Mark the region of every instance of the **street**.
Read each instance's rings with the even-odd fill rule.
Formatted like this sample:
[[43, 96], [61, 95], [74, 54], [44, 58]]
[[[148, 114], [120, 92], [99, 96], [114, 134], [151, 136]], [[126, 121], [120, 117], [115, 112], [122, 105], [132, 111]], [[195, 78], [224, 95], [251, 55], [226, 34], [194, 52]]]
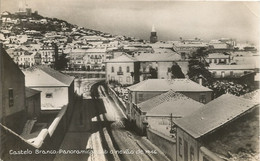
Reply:
[[[73, 160], [89, 160], [93, 161], [112, 160], [157, 160], [161, 161], [169, 159], [164, 154], [145, 137], [138, 136], [130, 130], [127, 130], [125, 126], [126, 118], [121, 110], [106, 93], [103, 86], [100, 84], [93, 84], [92, 82], [90, 92], [86, 91], [92, 96], [84, 96], [83, 100], [77, 102], [71, 121], [70, 126], [60, 147], [63, 150], [90, 150], [92, 153], [80, 154], [57, 154], [54, 161]], [[81, 94], [86, 95], [86, 92]], [[89, 85], [85, 83], [85, 85]]]

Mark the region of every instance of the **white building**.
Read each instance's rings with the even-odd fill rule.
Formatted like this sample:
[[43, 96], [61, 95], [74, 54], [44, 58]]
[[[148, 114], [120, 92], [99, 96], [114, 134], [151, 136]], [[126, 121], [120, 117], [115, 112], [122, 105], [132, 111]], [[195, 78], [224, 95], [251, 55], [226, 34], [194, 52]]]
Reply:
[[34, 65], [35, 65], [35, 54], [37, 53], [32, 53], [26, 52], [22, 55], [21, 55], [17, 58], [18, 60], [18, 65], [21, 66], [26, 67], [30, 67]]
[[107, 82], [112, 81], [116, 81], [123, 85], [127, 85], [135, 83], [134, 82], [133, 76], [134, 72], [134, 62], [136, 62], [136, 59], [126, 54], [122, 54], [122, 55], [114, 59], [113, 59], [106, 61], [106, 80]]
[[211, 55], [210, 53], [206, 59], [207, 63], [212, 64], [229, 64], [231, 61], [231, 56], [229, 54], [217, 53], [212, 53]]
[[86, 68], [88, 69], [88, 68], [92, 70], [105, 70], [105, 69], [106, 53], [107, 55], [106, 49], [87, 49], [85, 52], [85, 56], [83, 57], [84, 63]]
[[62, 109], [62, 107], [67, 105], [73, 100], [74, 90], [74, 78], [63, 74], [48, 67], [44, 66], [39, 66], [36, 68], [30, 68], [24, 71], [23, 72], [25, 76], [25, 86], [36, 90], [41, 91], [41, 110], [58, 110]]
[[57, 53], [55, 53], [55, 47], [51, 44], [46, 44], [44, 45], [43, 45], [39, 51], [39, 52], [41, 55], [42, 60], [42, 64], [53, 64], [55, 61], [55, 54], [59, 54]]

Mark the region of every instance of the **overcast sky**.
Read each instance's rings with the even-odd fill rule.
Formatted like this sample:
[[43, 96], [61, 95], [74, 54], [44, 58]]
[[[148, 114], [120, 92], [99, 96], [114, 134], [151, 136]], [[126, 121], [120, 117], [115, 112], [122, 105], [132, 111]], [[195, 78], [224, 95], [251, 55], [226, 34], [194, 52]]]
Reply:
[[33, 10], [38, 10], [39, 14], [50, 17], [56, 17], [81, 26], [114, 34], [132, 36], [148, 40], [153, 23], [154, 24], [160, 40], [177, 40], [181, 37], [186, 38], [193, 38], [197, 37], [205, 40], [216, 39], [224, 37], [235, 38], [240, 41], [252, 41], [259, 44], [260, 14], [260, 2], [206, 2], [190, 1], [192, 2], [170, 1], [162, 1], [158, 2], [152, 1], [127, 1], [123, 0], [119, 1], [97, 0], [96, 1], [84, 0], [1, 0], [1, 12], [6, 10], [14, 13], [18, 8], [19, 1], [25, 1]]

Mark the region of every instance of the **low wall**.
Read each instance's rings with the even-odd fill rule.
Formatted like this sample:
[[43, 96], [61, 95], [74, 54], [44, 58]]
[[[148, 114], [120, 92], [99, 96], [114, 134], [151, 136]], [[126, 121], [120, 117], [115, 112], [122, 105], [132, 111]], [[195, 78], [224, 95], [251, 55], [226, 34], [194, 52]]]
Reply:
[[118, 104], [123, 111], [126, 116], [126, 107], [122, 100], [118, 98], [118, 97], [114, 90], [108, 86], [108, 90], [109, 96], [113, 99], [116, 104]]
[[[0, 123], [1, 140], [0, 144], [1, 150], [1, 155], [0, 159], [3, 160], [21, 161], [19, 160], [33, 161], [38, 160], [36, 161], [47, 160], [53, 160], [55, 156], [55, 153], [53, 153], [53, 149], [58, 151], [68, 129], [71, 118], [73, 111], [74, 104], [78, 99], [74, 99], [75, 101], [67, 106], [63, 107], [63, 108], [58, 114], [51, 124], [48, 129], [42, 129], [37, 138], [33, 143], [31, 143], [23, 138], [19, 135], [12, 131], [12, 130], [1, 124]], [[27, 154], [21, 154], [15, 155], [11, 152], [21, 152], [19, 151], [27, 152]], [[49, 152], [49, 154], [36, 153], [40, 150], [44, 152]]]
[[163, 152], [164, 152], [167, 157], [173, 161], [176, 161], [176, 141], [169, 137], [159, 133], [159, 132], [156, 131], [151, 129], [147, 129], [147, 138]]

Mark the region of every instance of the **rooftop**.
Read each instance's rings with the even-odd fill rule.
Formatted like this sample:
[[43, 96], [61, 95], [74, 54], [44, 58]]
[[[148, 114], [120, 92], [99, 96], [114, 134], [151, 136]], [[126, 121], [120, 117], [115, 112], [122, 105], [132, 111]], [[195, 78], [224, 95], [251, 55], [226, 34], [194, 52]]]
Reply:
[[159, 62], [160, 61], [172, 61], [181, 60], [181, 56], [175, 52], [171, 52], [173, 53], [165, 53], [157, 54], [159, 53], [152, 54], [146, 53], [148, 54], [141, 54], [134, 57], [137, 59], [137, 60], [142, 62], [153, 61]]
[[255, 65], [211, 65], [207, 68], [210, 70], [245, 70], [245, 69], [249, 70], [253, 70], [255, 69]]
[[256, 102], [260, 102], [260, 89], [258, 89], [249, 93], [247, 93], [240, 97], [242, 97]]
[[203, 107], [192, 114], [188, 116], [181, 119], [175, 121], [176, 124], [182, 129], [188, 133], [193, 137], [195, 138], [199, 138], [211, 132], [233, 120], [242, 114], [254, 107], [254, 106], [258, 104], [258, 103], [242, 98], [228, 94], [225, 94], [210, 102]]
[[97, 53], [97, 52], [101, 53], [105, 53], [106, 51], [106, 49], [89, 49], [85, 50], [85, 52], [90, 53]]
[[64, 74], [49, 67], [45, 66], [38, 66], [36, 67], [32, 67], [27, 69], [23, 71], [25, 75], [25, 82], [26, 86], [31, 87], [36, 86], [70, 86], [74, 79], [75, 78]]
[[137, 61], [135, 58], [127, 54], [124, 54], [120, 55], [120, 56], [110, 60], [105, 61], [108, 63], [118, 63], [129, 62], [133, 62]]
[[226, 55], [222, 53], [211, 53], [213, 54], [209, 54], [207, 58], [229, 58], [230, 56], [231, 55]]
[[143, 112], [147, 112], [146, 116], [164, 116], [162, 115], [168, 116], [172, 113], [174, 117], [183, 117], [189, 115], [203, 106], [204, 104], [195, 101], [180, 93], [171, 90], [167, 92], [152, 98], [137, 105]]
[[199, 84], [192, 81], [188, 79], [169, 79], [171, 80], [165, 79], [149, 79], [138, 83], [127, 88], [131, 91], [168, 91], [171, 89], [177, 92], [185, 91], [186, 92], [196, 92], [201, 91], [205, 92], [212, 91], [212, 90]]
[[37, 94], [41, 92], [42, 91], [40, 91], [26, 87], [25, 90], [26, 98], [28, 98]]

